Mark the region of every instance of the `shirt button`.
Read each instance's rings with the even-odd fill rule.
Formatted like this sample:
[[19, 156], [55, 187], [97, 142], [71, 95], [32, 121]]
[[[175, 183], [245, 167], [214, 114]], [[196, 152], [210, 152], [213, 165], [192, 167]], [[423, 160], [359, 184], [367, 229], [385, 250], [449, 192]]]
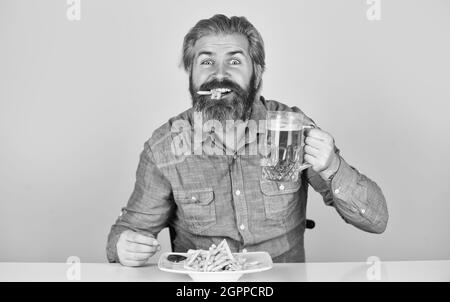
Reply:
[[234, 158], [236, 160], [238, 156], [236, 155], [238, 154], [234, 154], [233, 156], [233, 160]]
[[246, 229], [245, 228], [245, 227], [242, 223], [239, 228], [242, 230]]
[[198, 199], [194, 196], [191, 197], [192, 201], [196, 201]]
[[336, 188], [334, 191], [335, 194], [339, 194], [340, 191], [339, 188]]
[[361, 209], [361, 213], [364, 214], [366, 210], [365, 209]]
[[247, 253], [247, 249], [244, 248], [242, 251], [242, 253]]
[[241, 193], [240, 190], [236, 190], [235, 193], [238, 197]]
[[283, 184], [279, 185], [279, 190], [284, 190], [285, 188]]

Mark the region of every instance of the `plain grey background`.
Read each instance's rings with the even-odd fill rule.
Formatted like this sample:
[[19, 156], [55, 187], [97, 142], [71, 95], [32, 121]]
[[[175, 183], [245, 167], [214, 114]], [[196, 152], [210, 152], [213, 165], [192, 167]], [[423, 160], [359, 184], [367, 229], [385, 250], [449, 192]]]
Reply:
[[[307, 262], [364, 261], [372, 255], [384, 260], [450, 259], [449, 141], [450, 61], [450, 5], [449, 1], [381, 0], [381, 21], [369, 21], [365, 15], [369, 7], [365, 0], [275, 1], [247, 0], [155, 1], [81, 0], [81, 21], [68, 21], [66, 1], [0, 0], [0, 261], [62, 262], [72, 255], [80, 257], [82, 262], [104, 262], [106, 239], [109, 229], [132, 192], [139, 156], [144, 143], [158, 126], [190, 106], [187, 75], [178, 67], [183, 37], [198, 20], [218, 13], [245, 16], [256, 26], [266, 42], [267, 71], [264, 77], [263, 96], [299, 107], [334, 137], [345, 159], [379, 184], [387, 199], [390, 217], [387, 231], [381, 235], [368, 234], [344, 223], [333, 208], [325, 206], [319, 195], [311, 190], [308, 205], [308, 217], [317, 221], [316, 229], [306, 231]], [[163, 232], [160, 237], [165, 250], [169, 249], [167, 233]]]

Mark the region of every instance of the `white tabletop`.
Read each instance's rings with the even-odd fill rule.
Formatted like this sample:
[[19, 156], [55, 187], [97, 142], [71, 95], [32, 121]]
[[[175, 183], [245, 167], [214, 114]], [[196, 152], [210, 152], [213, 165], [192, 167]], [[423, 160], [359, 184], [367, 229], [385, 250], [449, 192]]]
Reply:
[[[264, 272], [245, 274], [239, 281], [246, 282], [260, 281], [267, 282], [330, 281], [377, 281], [379, 276], [381, 281], [450, 281], [450, 260], [443, 261], [416, 261], [382, 262], [378, 267], [379, 271], [375, 266], [356, 262], [328, 263], [300, 263], [274, 264], [272, 269]], [[119, 264], [99, 263], [80, 263], [79, 269], [65, 263], [0, 263], [0, 281], [55, 281], [60, 282], [73, 281], [74, 276], [80, 276], [80, 281], [104, 281], [108, 282], [113, 281], [159, 282], [163, 281], [172, 282], [181, 282], [192, 281], [188, 275], [171, 273], [160, 271], [156, 264], [150, 264], [143, 267], [125, 267]]]

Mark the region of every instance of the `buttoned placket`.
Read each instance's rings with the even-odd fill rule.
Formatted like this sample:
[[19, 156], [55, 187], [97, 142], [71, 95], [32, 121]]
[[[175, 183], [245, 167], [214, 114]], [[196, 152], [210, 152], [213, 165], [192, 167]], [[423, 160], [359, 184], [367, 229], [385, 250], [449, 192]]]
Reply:
[[248, 216], [247, 207], [244, 188], [242, 168], [241, 161], [241, 157], [236, 153], [232, 156], [230, 156], [231, 163], [230, 167], [231, 179], [231, 187], [236, 217], [237, 228], [244, 240], [244, 245], [251, 240], [250, 234], [248, 228]]

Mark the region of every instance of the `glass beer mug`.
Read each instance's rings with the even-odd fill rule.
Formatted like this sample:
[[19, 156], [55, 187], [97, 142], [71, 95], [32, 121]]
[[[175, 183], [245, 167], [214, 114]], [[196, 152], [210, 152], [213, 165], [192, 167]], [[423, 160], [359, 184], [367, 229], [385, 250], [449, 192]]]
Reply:
[[304, 163], [303, 155], [304, 153], [304, 133], [306, 128], [313, 128], [313, 125], [303, 125], [303, 116], [301, 113], [280, 111], [268, 111], [266, 118], [266, 151], [261, 161], [262, 171], [262, 178], [266, 180], [279, 181], [297, 181], [299, 176], [299, 172], [311, 166]]

